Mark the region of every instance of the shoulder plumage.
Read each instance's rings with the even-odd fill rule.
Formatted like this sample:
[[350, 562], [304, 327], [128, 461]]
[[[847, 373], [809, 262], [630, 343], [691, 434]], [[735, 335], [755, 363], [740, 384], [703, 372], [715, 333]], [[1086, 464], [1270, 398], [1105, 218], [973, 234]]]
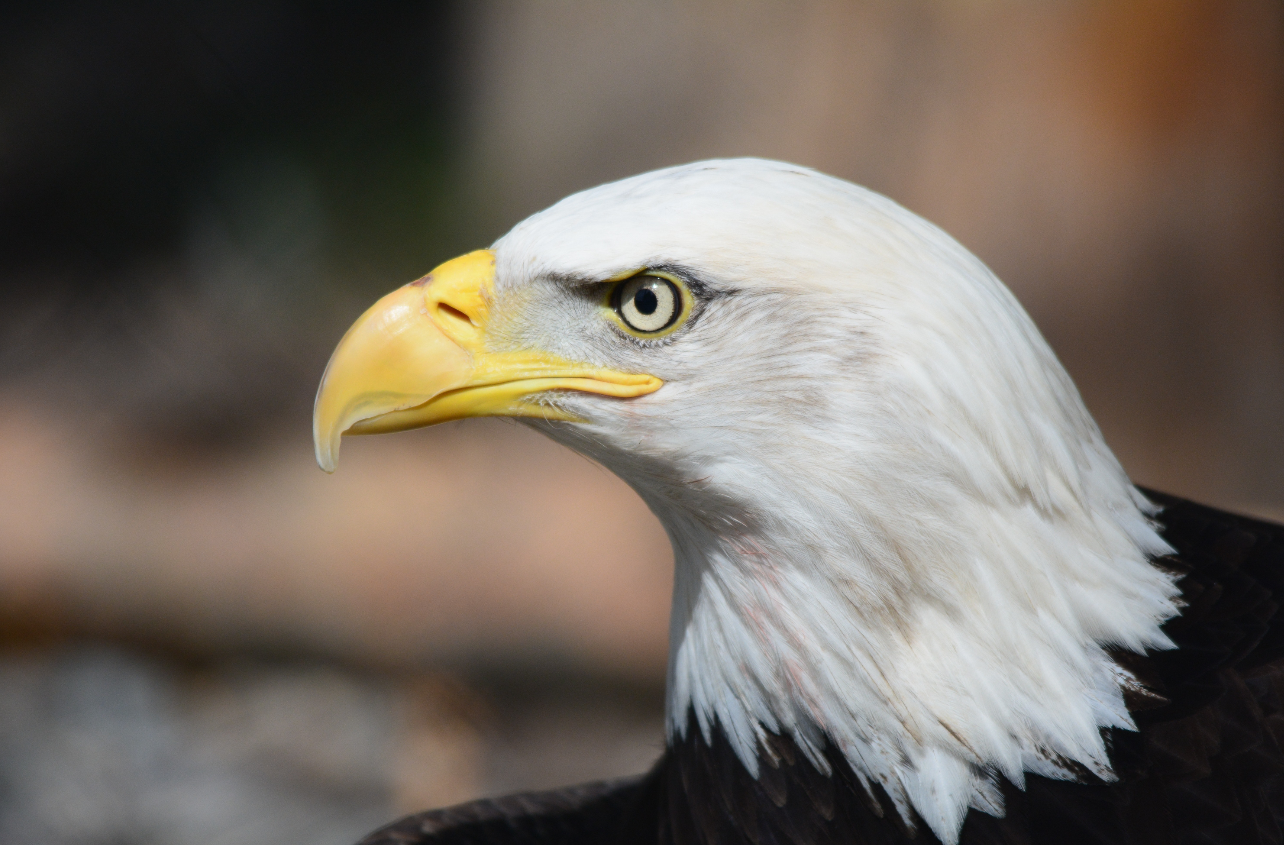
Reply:
[[[535, 845], [591, 845], [626, 842], [624, 834], [629, 825], [636, 825], [635, 814], [642, 799], [645, 778], [637, 777], [591, 783], [547, 791], [516, 794], [476, 801], [407, 816], [367, 836], [359, 845]], [[654, 837], [639, 841], [654, 842]]]
[[[1106, 729], [1115, 782], [1106, 782], [1083, 770], [1076, 781], [1028, 775], [1023, 790], [1006, 781], [1001, 784], [1005, 814], [1000, 819], [972, 809], [959, 834], [961, 845], [1108, 843], [1126, 845], [1277, 843], [1284, 840], [1284, 640], [1278, 597], [1284, 595], [1284, 526], [1242, 517], [1148, 490], [1145, 494], [1163, 508], [1156, 520], [1175, 553], [1156, 562], [1180, 574], [1183, 610], [1163, 627], [1177, 648], [1139, 655], [1120, 651], [1114, 656], [1147, 687], [1128, 698], [1138, 730]], [[742, 766], [716, 725], [707, 742], [697, 730], [678, 740], [659, 768], [663, 843], [914, 843], [924, 845], [938, 841], [923, 823], [907, 829], [878, 785], [867, 786], [831, 745], [823, 750], [829, 773], [818, 770], [789, 737], [769, 733], [763, 738], [757, 778]]]

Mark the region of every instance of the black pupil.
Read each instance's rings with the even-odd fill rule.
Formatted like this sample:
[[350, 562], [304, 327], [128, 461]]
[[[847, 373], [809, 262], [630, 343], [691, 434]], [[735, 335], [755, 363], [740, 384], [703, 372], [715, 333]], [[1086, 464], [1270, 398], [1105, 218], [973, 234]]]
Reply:
[[658, 306], [658, 298], [654, 292], [648, 288], [642, 288], [635, 293], [634, 300], [634, 305], [641, 314], [646, 315], [650, 315], [654, 313]]

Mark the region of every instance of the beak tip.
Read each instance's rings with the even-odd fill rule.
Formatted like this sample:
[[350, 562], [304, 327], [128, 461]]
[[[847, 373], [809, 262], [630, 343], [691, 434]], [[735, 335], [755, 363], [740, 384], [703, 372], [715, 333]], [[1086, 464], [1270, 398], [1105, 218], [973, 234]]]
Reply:
[[320, 430], [320, 426], [314, 422], [314, 452], [316, 461], [320, 469], [329, 474], [335, 473], [337, 466], [341, 438], [339, 434], [328, 435]]
[[318, 465], [321, 470], [328, 474], [333, 474], [337, 467], [337, 454], [333, 451], [329, 449], [324, 449], [318, 444], [316, 451], [316, 460]]

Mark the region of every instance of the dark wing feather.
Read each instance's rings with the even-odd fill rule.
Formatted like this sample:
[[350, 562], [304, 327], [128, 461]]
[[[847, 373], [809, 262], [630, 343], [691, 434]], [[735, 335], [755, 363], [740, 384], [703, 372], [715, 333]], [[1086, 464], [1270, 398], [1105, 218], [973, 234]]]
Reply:
[[408, 816], [367, 836], [359, 845], [544, 845], [593, 845], [604, 842], [620, 842], [625, 828], [644, 791], [644, 778], [639, 776], [620, 780], [594, 783], [543, 792], [524, 793], [476, 801]]

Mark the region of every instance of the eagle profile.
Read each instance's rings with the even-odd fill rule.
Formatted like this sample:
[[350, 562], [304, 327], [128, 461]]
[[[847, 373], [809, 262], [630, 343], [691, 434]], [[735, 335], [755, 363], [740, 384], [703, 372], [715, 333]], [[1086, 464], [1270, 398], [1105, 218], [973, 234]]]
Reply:
[[332, 357], [316, 399], [314, 430], [319, 465], [333, 471], [342, 435], [394, 431], [473, 416], [514, 416], [619, 474], [646, 501], [670, 535], [675, 561], [664, 755], [650, 773], [633, 779], [483, 801], [409, 817], [372, 835], [366, 843], [881, 843], [1280, 843], [1284, 803], [1284, 625], [1274, 625], [1277, 591], [1284, 588], [1284, 529], [1134, 487], [1109, 449], [1067, 374], [1015, 298], [980, 261], [942, 231], [878, 194], [804, 168], [762, 160], [722, 160], [669, 168], [578, 193], [520, 223], [492, 247], [457, 258], [379, 301], [351, 327]]

